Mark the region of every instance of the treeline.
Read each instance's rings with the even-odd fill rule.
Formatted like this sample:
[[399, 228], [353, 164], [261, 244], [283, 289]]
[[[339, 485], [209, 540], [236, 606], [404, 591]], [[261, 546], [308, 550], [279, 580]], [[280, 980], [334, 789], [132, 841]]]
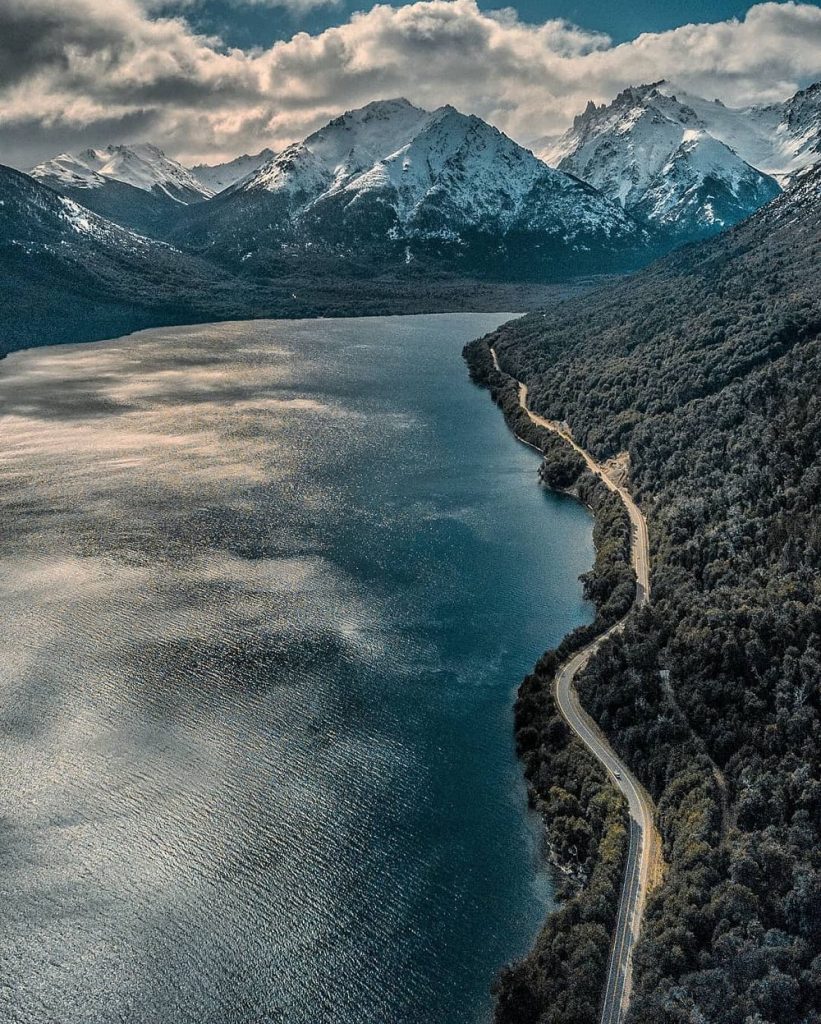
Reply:
[[669, 873], [650, 903], [642, 939], [636, 950], [631, 1024], [816, 1024], [821, 1018], [821, 586], [821, 288], [821, 171], [816, 171], [744, 224], [711, 242], [677, 252], [630, 280], [505, 326], [491, 340], [504, 368], [528, 384], [531, 402], [543, 416], [568, 420], [576, 436], [602, 460], [627, 448], [631, 459], [631, 485], [649, 519], [653, 577], [653, 605], [632, 614], [627, 630], [602, 648], [578, 681], [583, 702], [656, 799]]

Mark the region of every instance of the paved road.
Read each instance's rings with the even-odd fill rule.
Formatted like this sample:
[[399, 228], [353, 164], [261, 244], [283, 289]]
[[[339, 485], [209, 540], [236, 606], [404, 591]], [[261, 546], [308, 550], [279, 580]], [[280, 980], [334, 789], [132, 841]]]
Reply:
[[[574, 684], [575, 678], [606, 639], [624, 628], [624, 618], [560, 666], [555, 679], [555, 696], [560, 712], [571, 728], [591, 752], [604, 766], [628, 802], [630, 821], [629, 849], [602, 1003], [601, 1024], [620, 1024], [626, 1014], [631, 988], [632, 952], [639, 935], [647, 893], [660, 863], [660, 840], [654, 824], [654, 806], [649, 795], [627, 766], [618, 756], [594, 721], [581, 706]], [[634, 607], [649, 602], [650, 591], [648, 538], [646, 520], [626, 489], [614, 481], [594, 458], [576, 443], [566, 426], [546, 419], [529, 410], [527, 386], [519, 382], [519, 403], [533, 422], [556, 433], [575, 449], [589, 467], [609, 489], [618, 494], [627, 509], [631, 523], [631, 553], [637, 581]], [[502, 373], [495, 351], [490, 348], [496, 370]]]

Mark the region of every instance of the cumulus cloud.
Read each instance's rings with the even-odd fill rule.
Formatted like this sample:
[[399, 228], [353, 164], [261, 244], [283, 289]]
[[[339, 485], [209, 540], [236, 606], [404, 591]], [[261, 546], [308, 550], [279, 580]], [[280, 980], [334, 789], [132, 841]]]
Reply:
[[484, 117], [521, 141], [562, 129], [590, 98], [601, 103], [627, 85], [667, 78], [696, 93], [734, 104], [777, 101], [821, 76], [821, 9], [812, 4], [759, 3], [741, 20], [689, 25], [614, 45], [608, 37], [558, 20], [529, 25], [509, 9], [483, 13], [474, 0], [425, 0], [396, 8], [383, 3], [317, 35], [300, 34], [264, 49], [240, 50], [194, 32], [182, 16], [161, 18], [137, 0], [0, 0], [0, 160], [25, 165], [63, 147], [151, 138], [183, 159], [209, 159], [269, 145], [275, 148], [302, 137], [339, 111], [377, 98], [400, 95], [429, 108], [446, 102]]

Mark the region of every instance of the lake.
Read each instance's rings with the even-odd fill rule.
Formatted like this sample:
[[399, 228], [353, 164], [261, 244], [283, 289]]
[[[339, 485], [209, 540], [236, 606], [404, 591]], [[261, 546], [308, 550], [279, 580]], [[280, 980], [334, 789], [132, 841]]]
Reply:
[[552, 902], [552, 878], [541, 857], [539, 824], [529, 812], [511, 735], [515, 687], [544, 649], [592, 616], [577, 577], [593, 563], [591, 518], [579, 504], [538, 487], [539, 455], [516, 442], [487, 394], [470, 383], [460, 352], [464, 343], [509, 319], [510, 314], [449, 314], [369, 319], [248, 322], [153, 330], [105, 343], [30, 350], [0, 361], [0, 600], [0, 1019], [9, 1024], [262, 1024], [479, 1024], [492, 1013], [490, 986], [501, 965], [526, 951]]

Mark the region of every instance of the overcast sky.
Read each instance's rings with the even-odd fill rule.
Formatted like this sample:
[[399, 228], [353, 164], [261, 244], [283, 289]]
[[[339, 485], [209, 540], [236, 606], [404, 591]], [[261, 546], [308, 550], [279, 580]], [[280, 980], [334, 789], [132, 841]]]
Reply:
[[588, 100], [606, 101], [624, 86], [666, 78], [691, 91], [737, 105], [778, 101], [821, 77], [821, 6], [817, 3], [734, 4], [728, 0], [693, 0], [689, 2], [530, 0], [504, 7], [474, 0], [423, 0], [373, 6], [337, 0], [0, 0], [0, 161], [23, 168], [60, 151], [127, 141], [154, 141], [185, 162], [218, 159], [300, 139], [340, 111], [375, 99], [402, 95], [427, 108], [449, 102], [466, 112], [479, 114], [522, 142], [563, 129]]

